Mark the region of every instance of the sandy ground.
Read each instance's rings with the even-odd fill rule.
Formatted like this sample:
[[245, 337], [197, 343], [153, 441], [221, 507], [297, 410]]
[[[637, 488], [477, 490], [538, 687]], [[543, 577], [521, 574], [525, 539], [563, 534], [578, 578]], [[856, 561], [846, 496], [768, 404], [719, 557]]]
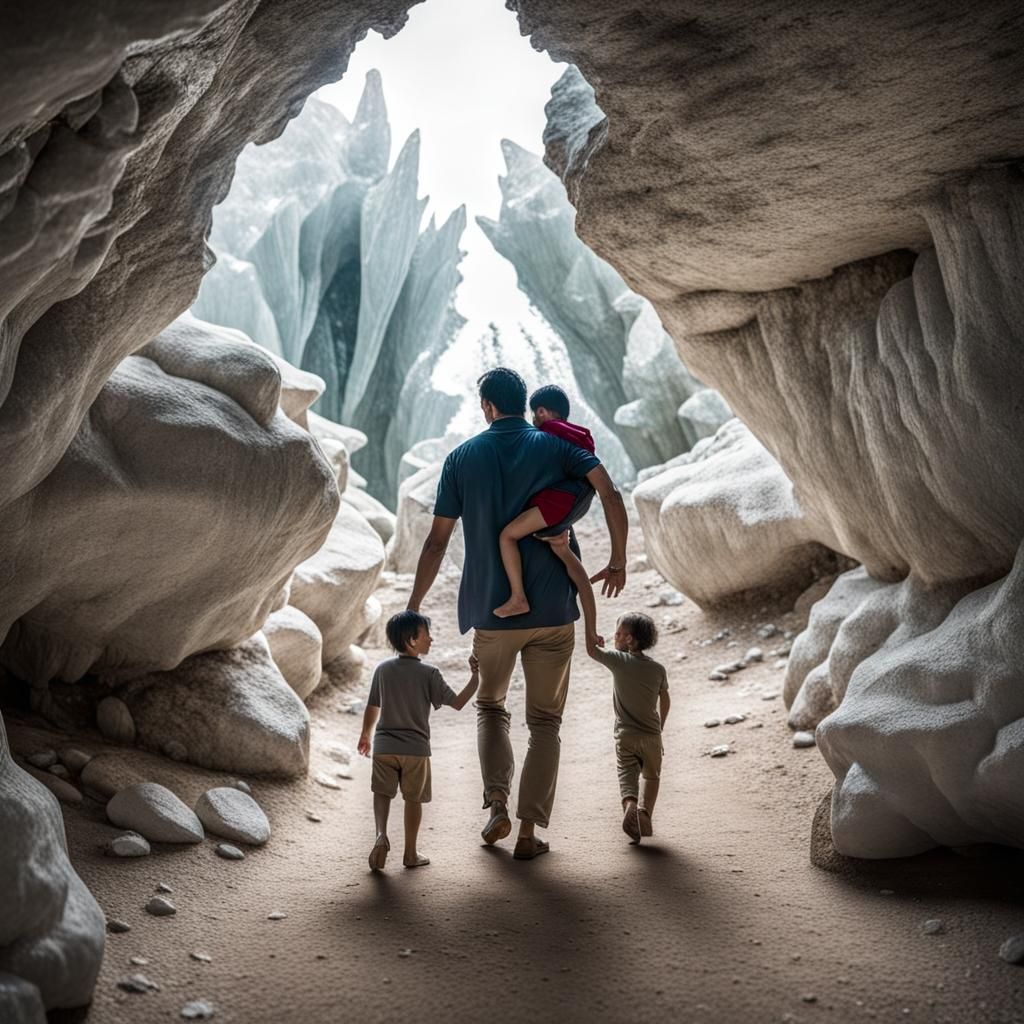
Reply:
[[[793, 750], [780, 696], [783, 673], [769, 653], [782, 640], [757, 641], [754, 629], [763, 622], [799, 630], [803, 616], [777, 605], [711, 618], [689, 603], [650, 609], [664, 629], [656, 655], [668, 666], [674, 703], [665, 736], [665, 769], [653, 840], [631, 847], [621, 831], [613, 752], [609, 675], [579, 649], [563, 731], [562, 765], [548, 855], [527, 863], [512, 861], [510, 840], [493, 849], [483, 847], [474, 712], [443, 709], [433, 719], [434, 802], [426, 809], [421, 850], [433, 859], [428, 868], [409, 872], [400, 866], [400, 806], [393, 809], [393, 853], [387, 872], [372, 876], [365, 862], [373, 836], [368, 763], [359, 758], [338, 791], [322, 787], [312, 776], [339, 769], [323, 750], [332, 741], [355, 747], [360, 719], [342, 710], [359, 692], [328, 692], [314, 700], [311, 777], [291, 783], [250, 780], [274, 827], [272, 841], [237, 864], [215, 857], [213, 840], [192, 848], [157, 847], [150, 857], [125, 862], [102, 856], [102, 845], [113, 833], [98, 802], [65, 811], [72, 860], [108, 915], [130, 923], [130, 933], [111, 935], [91, 1010], [58, 1018], [100, 1024], [173, 1020], [188, 1000], [208, 999], [223, 1022], [532, 1021], [1024, 1021], [1024, 970], [999, 961], [995, 951], [1006, 936], [1024, 931], [1024, 873], [1018, 856], [965, 857], [945, 852], [834, 875], [811, 866], [808, 855], [811, 815], [832, 779], [817, 750]], [[468, 644], [454, 624], [455, 575], [446, 575], [423, 608], [434, 617], [434, 659], [455, 686], [462, 685]], [[190, 804], [205, 788], [226, 778], [127, 750], [124, 763], [172, 786]], [[610, 636], [617, 613], [646, 606], [666, 586], [654, 572], [632, 573], [624, 597], [600, 602], [601, 626]], [[718, 684], [707, 679], [712, 666], [740, 656], [755, 643], [765, 648], [766, 660]], [[141, 909], [160, 883], [171, 885], [178, 915], [158, 920]], [[61, 739], [9, 720], [15, 749], [32, 749]], [[117, 979], [139, 970], [161, 987], [158, 992], [131, 996], [117, 989]], [[517, 758], [526, 750], [520, 678], [510, 696]], [[410, 581], [398, 577], [380, 590], [386, 612], [402, 606]], [[602, 565], [603, 535], [589, 526], [583, 541], [588, 564]], [[739, 712], [748, 716], [742, 724], [705, 729], [704, 720]], [[944, 933], [924, 935], [922, 924], [940, 918]], [[708, 750], [729, 742], [731, 754], [712, 760]], [[386, 653], [370, 647], [369, 665]]]

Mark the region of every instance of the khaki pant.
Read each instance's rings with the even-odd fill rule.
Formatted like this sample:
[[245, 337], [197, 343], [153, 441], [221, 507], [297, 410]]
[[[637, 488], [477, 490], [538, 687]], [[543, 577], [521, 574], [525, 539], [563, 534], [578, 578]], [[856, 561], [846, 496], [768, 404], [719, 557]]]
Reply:
[[532, 629], [475, 630], [472, 650], [480, 663], [480, 683], [476, 700], [478, 749], [482, 775], [485, 807], [489, 806], [489, 795], [498, 790], [507, 798], [510, 793], [514, 768], [514, 756], [509, 734], [511, 716], [504, 706], [517, 655], [521, 656], [526, 692], [526, 720], [530, 735], [528, 749], [520, 778], [517, 817], [547, 828], [554, 800], [559, 764], [560, 746], [559, 731], [567, 694], [575, 635], [574, 624], [567, 625]]
[[639, 791], [639, 776], [651, 781], [660, 779], [663, 754], [662, 735], [639, 732], [622, 732], [616, 738], [616, 759], [621, 798], [638, 800]]
[[431, 765], [429, 756], [373, 754], [372, 766], [371, 791], [394, 799], [400, 788], [404, 801], [425, 803], [431, 801]]

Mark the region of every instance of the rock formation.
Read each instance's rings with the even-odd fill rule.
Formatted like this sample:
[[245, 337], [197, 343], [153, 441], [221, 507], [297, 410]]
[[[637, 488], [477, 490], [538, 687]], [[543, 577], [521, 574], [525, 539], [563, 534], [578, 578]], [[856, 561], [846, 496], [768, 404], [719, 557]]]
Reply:
[[[376, 439], [356, 460], [371, 493], [390, 503], [394, 500], [397, 463], [403, 451], [422, 436], [443, 432], [458, 403], [430, 386], [430, 377], [437, 360], [463, 323], [452, 306], [461, 255], [458, 244], [465, 226], [465, 209], [456, 210], [439, 229], [432, 220], [421, 234], [420, 223], [426, 200], [417, 198], [419, 133], [409, 137], [389, 172], [391, 136], [379, 73], [369, 72], [365, 89], [352, 124], [332, 106], [312, 98], [276, 141], [245, 149], [238, 161], [231, 191], [214, 213], [211, 245], [219, 259], [205, 279], [192, 311], [201, 318], [238, 328], [294, 364], [319, 375], [327, 385], [315, 408], [327, 418], [351, 424]], [[415, 362], [415, 381], [408, 380]]]
[[[674, 346], [648, 302], [630, 291], [615, 270], [586, 247], [575, 234], [575, 213], [558, 178], [535, 155], [505, 139], [502, 144], [508, 173], [499, 179], [503, 200], [498, 221], [479, 216], [476, 221], [498, 251], [514, 265], [520, 287], [555, 332], [564, 340], [579, 388], [603, 422], [617, 433], [637, 469], [664, 461], [688, 447], [676, 413], [681, 403], [699, 387], [679, 360]], [[579, 74], [572, 68], [561, 80], [555, 91], [569, 78]]]

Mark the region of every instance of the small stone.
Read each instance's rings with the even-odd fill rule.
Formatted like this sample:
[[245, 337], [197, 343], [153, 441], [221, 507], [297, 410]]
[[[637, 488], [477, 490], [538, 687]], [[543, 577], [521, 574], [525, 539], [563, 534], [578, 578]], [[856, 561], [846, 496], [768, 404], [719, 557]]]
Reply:
[[407, 948], [399, 950], [398, 955], [401, 958], [408, 958], [414, 955], [415, 950], [411, 948]]
[[728, 679], [727, 675], [717, 670], [713, 670], [708, 676], [709, 680], [714, 681], [724, 681]]
[[730, 648], [735, 648], [739, 646], [739, 642], [734, 640], [727, 641], [726, 647], [732, 649]]
[[351, 762], [353, 755], [351, 748], [344, 744], [337, 742], [325, 743], [321, 748], [326, 755], [333, 760], [341, 764], [347, 765]]
[[212, 957], [204, 952], [194, 951], [190, 953], [190, 958], [199, 962], [208, 963], [212, 962]]
[[49, 768], [57, 762], [57, 755], [55, 751], [51, 749], [47, 749], [26, 756], [25, 760], [30, 764], [37, 768], [44, 770]]
[[755, 722], [748, 727], [751, 729], [760, 729], [764, 727], [764, 723], [760, 722]]
[[727, 639], [731, 636], [731, 630], [727, 628], [723, 628], [716, 633], [713, 638], [713, 641], [719, 641]]
[[173, 893], [173, 888], [165, 883], [159, 883], [156, 888], [156, 892], [167, 894]]
[[761, 695], [761, 700], [766, 701], [776, 700], [779, 695], [777, 692], [769, 692]]
[[208, 790], [201, 795], [195, 806], [196, 815], [209, 832], [227, 839], [252, 845], [262, 845], [269, 840], [271, 833], [270, 823], [257, 802], [248, 794], [233, 787], [219, 787]]
[[50, 773], [58, 778], [66, 780], [70, 778], [70, 773], [64, 765], [58, 763], [52, 765], [47, 769]]
[[765, 623], [758, 627], [755, 632], [760, 639], [766, 640], [771, 638], [778, 634], [779, 632], [778, 628], [772, 623]]
[[131, 930], [128, 924], [118, 919], [110, 918], [106, 922], [107, 931], [113, 934], [118, 934], [125, 933]]
[[743, 660], [748, 663], [758, 663], [763, 661], [764, 657], [763, 650], [759, 647], [752, 647], [747, 650]]
[[311, 811], [307, 811], [306, 816], [307, 820], [311, 822], [318, 823], [322, 822], [322, 817], [318, 815]]
[[151, 842], [182, 843], [198, 843], [204, 839], [203, 827], [197, 816], [167, 788], [155, 783], [140, 783], [119, 791], [109, 801], [106, 808], [107, 817], [113, 824], [136, 831]]
[[705, 728], [713, 728], [718, 726], [721, 724], [719, 719], [715, 718], [705, 720], [704, 725]]
[[245, 859], [245, 853], [239, 848], [231, 844], [221, 843], [216, 846], [215, 851], [217, 855], [225, 859], [232, 860], [240, 860]]
[[59, 756], [64, 765], [73, 773], [79, 774], [92, 759], [93, 755], [74, 747], [66, 747], [61, 749]]
[[236, 780], [233, 784], [235, 788], [244, 793], [251, 795], [252, 791], [248, 783], [243, 780]]
[[145, 975], [139, 974], [123, 977], [117, 981], [117, 987], [127, 992], [137, 994], [141, 994], [159, 990], [159, 985], [149, 980]]
[[773, 664], [773, 669], [778, 670], [782, 670], [787, 668], [789, 663], [784, 659], [777, 659]]
[[815, 746], [816, 741], [814, 732], [804, 731], [798, 731], [793, 734], [792, 743], [794, 748], [807, 748]]
[[208, 1019], [213, 1017], [215, 1013], [215, 1007], [210, 1003], [203, 1000], [198, 1000], [187, 1002], [180, 1012], [181, 1017], [187, 1019]]
[[805, 994], [801, 996], [802, 1001], [806, 1003], [812, 1004], [817, 1002], [817, 996], [812, 994]]
[[335, 779], [323, 772], [317, 772], [314, 777], [314, 781], [318, 784], [326, 788], [338, 790], [342, 788], [340, 783]]
[[791, 653], [792, 643], [788, 640], [777, 647], [772, 653], [773, 656], [779, 658], [785, 658]]
[[345, 710], [347, 714], [354, 715], [359, 715], [363, 713], [366, 705], [364, 700], [357, 700], [350, 703]]
[[713, 671], [727, 675], [733, 674], [745, 667], [740, 661], [734, 661], [716, 666]]
[[724, 723], [727, 725], [732, 725], [741, 723], [745, 720], [746, 716], [742, 714], [730, 714], [724, 718]]
[[147, 958], [139, 956], [133, 956], [129, 958], [129, 963], [134, 966], [146, 966], [150, 963]]
[[134, 744], [136, 733], [134, 722], [130, 711], [126, 704], [118, 698], [109, 695], [101, 701], [97, 707], [96, 715], [97, 725], [104, 738], [116, 743], [127, 745]]
[[1024, 964], [1024, 933], [1011, 937], [1004, 941], [1000, 947], [998, 955], [1004, 961], [1011, 964]]
[[688, 656], [686, 653], [680, 652], [675, 657], [677, 661], [687, 660]]
[[350, 780], [354, 777], [351, 769], [346, 766], [336, 769], [335, 774], [336, 777], [344, 780]]
[[286, 918], [287, 914], [283, 912], [279, 911], [275, 911], [268, 914], [267, 919], [273, 921], [282, 920]]
[[111, 839], [106, 846], [105, 852], [110, 856], [129, 858], [139, 857], [149, 855], [151, 851], [150, 845], [144, 837], [134, 832], [126, 832]]
[[922, 926], [922, 932], [927, 935], [940, 934], [944, 932], [944, 922], [940, 919], [927, 919]]
[[709, 752], [711, 757], [725, 757], [730, 751], [730, 747], [726, 744], [714, 746]]
[[149, 900], [144, 909], [151, 915], [159, 917], [171, 916], [176, 914], [176, 908], [172, 902], [163, 897], [155, 896]]

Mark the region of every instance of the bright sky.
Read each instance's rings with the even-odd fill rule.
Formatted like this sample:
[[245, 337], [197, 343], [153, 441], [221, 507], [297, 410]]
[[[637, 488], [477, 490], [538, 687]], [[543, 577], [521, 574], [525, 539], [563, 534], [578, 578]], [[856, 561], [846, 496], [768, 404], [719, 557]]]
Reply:
[[495, 251], [474, 222], [478, 213], [497, 219], [501, 198], [496, 178], [505, 171], [499, 143], [505, 137], [536, 153], [543, 152], [544, 107], [552, 86], [564, 70], [520, 36], [517, 19], [499, 0], [429, 0], [412, 8], [406, 26], [390, 41], [372, 32], [356, 47], [343, 80], [320, 89], [316, 97], [337, 106], [349, 119], [354, 115], [368, 69], [380, 70], [392, 131], [392, 161], [413, 129], [421, 129], [420, 194], [431, 196], [426, 216], [435, 213], [440, 224], [455, 207], [466, 203], [468, 224], [460, 245], [467, 253], [460, 267], [464, 279], [457, 296], [457, 309], [471, 322], [464, 333], [478, 338], [492, 319], [511, 334], [519, 321], [537, 334], [542, 331], [517, 286], [513, 267]]

